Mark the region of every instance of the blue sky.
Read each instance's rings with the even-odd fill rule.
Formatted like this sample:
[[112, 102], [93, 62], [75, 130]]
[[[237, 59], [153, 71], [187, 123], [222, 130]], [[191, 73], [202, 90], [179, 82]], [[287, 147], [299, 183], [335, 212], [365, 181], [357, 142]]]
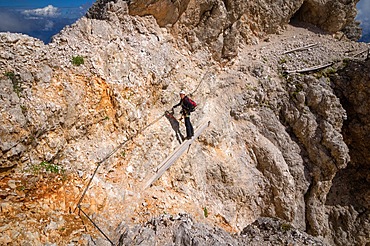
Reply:
[[[50, 42], [51, 36], [55, 35], [64, 27], [73, 23], [79, 18], [84, 15], [95, 0], [0, 0], [0, 32], [8, 31], [13, 32], [24, 33], [42, 40], [46, 43]], [[370, 0], [359, 0], [361, 1], [357, 4], [358, 12], [357, 20], [361, 21], [361, 26], [363, 29], [363, 37], [360, 41], [370, 42]]]
[[357, 4], [358, 14], [356, 18], [357, 20], [361, 21], [360, 27], [361, 26], [363, 30], [363, 37], [359, 41], [370, 42], [370, 0], [359, 0], [361, 1]]
[[4, 32], [6, 31], [20, 33], [24, 33], [42, 40], [46, 43], [50, 42], [52, 36], [56, 34], [67, 25], [74, 23], [79, 18], [85, 14], [90, 6], [93, 4], [94, 0], [0, 0], [0, 32]]

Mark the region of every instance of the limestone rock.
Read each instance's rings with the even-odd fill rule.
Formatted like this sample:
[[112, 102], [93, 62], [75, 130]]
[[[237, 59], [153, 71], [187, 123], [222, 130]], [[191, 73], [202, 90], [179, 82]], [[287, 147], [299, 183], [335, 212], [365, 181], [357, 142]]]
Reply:
[[[247, 227], [239, 234], [230, 235], [226, 231], [195, 222], [187, 214], [182, 214], [176, 217], [166, 215], [153, 219], [141, 227], [129, 228], [125, 227], [125, 232], [120, 237], [120, 245], [125, 245], [129, 244], [134, 245], [138, 244], [147, 245], [159, 244], [164, 245], [173, 243], [176, 245], [189, 245], [193, 244], [206, 245], [282, 245], [288, 244], [309, 245], [324, 245], [321, 241], [297, 230], [289, 224], [277, 219], [264, 218], [260, 218], [251, 225]], [[154, 238], [154, 232], [156, 236]]]
[[[307, 24], [285, 25], [305, 3], [301, 1], [187, 1], [119, 1], [97, 1], [87, 15], [54, 37], [52, 43], [45, 45], [40, 41], [21, 34], [0, 33], [0, 114], [0, 155], [1, 167], [0, 192], [2, 213], [0, 218], [3, 241], [15, 244], [92, 244], [97, 241], [100, 246], [108, 243], [84, 216], [78, 217], [74, 209], [90, 178], [94, 176], [80, 206], [115, 242], [134, 244], [143, 239], [148, 245], [172, 243], [253, 244], [253, 237], [268, 245], [285, 244], [310, 245], [323, 243], [306, 235], [304, 231], [321, 238], [329, 244], [366, 244], [368, 239], [368, 149], [366, 135], [368, 131], [368, 65], [366, 61], [350, 64], [347, 59], [370, 47], [366, 44], [339, 39]], [[146, 179], [155, 173], [159, 164], [180, 145], [176, 134], [185, 130], [182, 122], [177, 121], [181, 114], [176, 109], [173, 116], [179, 130], [163, 114], [179, 101], [178, 92], [184, 88], [200, 105], [190, 116], [195, 128], [210, 120], [210, 127], [169, 170], [147, 190], [141, 188]], [[334, 65], [326, 69], [301, 75], [288, 72], [330, 63]], [[338, 10], [350, 12], [352, 1], [346, 6], [338, 2]], [[85, 61], [77, 67], [71, 61], [78, 56]], [[174, 17], [160, 11], [162, 4], [167, 11], [175, 10]], [[204, 235], [210, 231], [212, 235], [206, 243]], [[317, 13], [330, 14], [325, 7]], [[182, 213], [175, 217], [157, 215]], [[137, 10], [141, 16], [128, 14]], [[357, 59], [366, 60], [365, 56], [357, 55]]]
[[356, 6], [357, 1], [337, 1], [327, 0], [323, 1], [313, 0], [308, 0], [310, 1], [305, 1], [299, 11], [296, 15], [298, 19], [307, 22], [317, 25], [323, 29], [332, 33], [342, 30], [345, 27], [350, 24], [352, 24], [353, 20], [357, 13]]
[[185, 11], [190, 0], [171, 1], [167, 0], [163, 1], [163, 0], [146, 1], [140, 0], [130, 1], [129, 8], [129, 13], [132, 15], [138, 15], [142, 16], [149, 15], [153, 15], [157, 21], [160, 26], [165, 26], [169, 24], [173, 24], [177, 22], [183, 12]]
[[[323, 29], [332, 33], [339, 31], [351, 26], [351, 29], [346, 29], [346, 34], [358, 27], [358, 23], [356, 24], [352, 21], [356, 15], [355, 1], [343, 3], [335, 1], [274, 1], [262, 0], [257, 2], [233, 1], [178, 1], [174, 3], [166, 0], [158, 0], [149, 2], [135, 1], [129, 3], [130, 14], [144, 16], [149, 15], [153, 15], [160, 26], [173, 25], [170, 28], [171, 32], [184, 37], [193, 49], [197, 49], [205, 45], [211, 49], [213, 56], [216, 60], [225, 59], [230, 59], [237, 55], [237, 49], [239, 42], [246, 43], [252, 43], [257, 42], [255, 38], [259, 39], [263, 37], [265, 33], [276, 33], [293, 18], [316, 25]], [[349, 34], [351, 37], [356, 38], [358, 35]]]
[[[348, 239], [351, 244], [364, 244], [369, 241], [364, 238], [369, 236], [369, 188], [369, 171], [370, 156], [367, 150], [370, 146], [367, 132], [369, 128], [369, 109], [368, 96], [370, 91], [368, 84], [369, 78], [368, 73], [363, 73], [370, 67], [369, 59], [364, 62], [351, 62], [342, 70], [337, 75], [333, 76], [334, 87], [337, 94], [343, 103], [343, 106], [348, 115], [343, 127], [343, 137], [345, 141], [349, 143], [349, 153], [351, 157], [351, 161], [346, 168], [337, 172], [327, 199], [330, 226], [333, 226], [335, 235], [334, 239], [336, 244], [344, 245]], [[347, 240], [342, 239], [342, 235], [346, 235]], [[361, 225], [356, 229], [352, 226]], [[345, 232], [342, 228], [346, 228]]]

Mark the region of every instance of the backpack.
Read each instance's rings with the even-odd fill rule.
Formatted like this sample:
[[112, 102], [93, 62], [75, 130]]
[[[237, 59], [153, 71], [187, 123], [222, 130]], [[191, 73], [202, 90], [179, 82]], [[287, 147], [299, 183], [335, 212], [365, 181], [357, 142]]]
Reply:
[[196, 107], [197, 107], [197, 103], [188, 97], [188, 101], [191, 105], [190, 112], [194, 112]]

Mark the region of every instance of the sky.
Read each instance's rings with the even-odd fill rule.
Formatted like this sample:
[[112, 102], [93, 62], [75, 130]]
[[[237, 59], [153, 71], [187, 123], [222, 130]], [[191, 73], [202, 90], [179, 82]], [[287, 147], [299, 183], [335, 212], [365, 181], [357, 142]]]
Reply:
[[[51, 37], [59, 32], [67, 25], [71, 25], [78, 19], [84, 15], [95, 0], [0, 0], [0, 32], [11, 32], [24, 33], [40, 39], [46, 43], [51, 42]], [[370, 0], [362, 0], [357, 4], [358, 14], [356, 19], [360, 21], [363, 29], [363, 36], [359, 41], [370, 42]]]
[[360, 1], [357, 5], [358, 13], [356, 19], [360, 21], [361, 22], [360, 26], [362, 27], [363, 31], [363, 35], [361, 39], [359, 40], [361, 41], [370, 43], [370, 0], [360, 0]]
[[86, 13], [95, 0], [0, 0], [0, 32], [6, 32], [6, 31], [26, 34], [41, 39], [44, 43], [48, 43], [51, 41], [51, 37], [59, 32], [67, 25], [71, 25], [78, 19]]

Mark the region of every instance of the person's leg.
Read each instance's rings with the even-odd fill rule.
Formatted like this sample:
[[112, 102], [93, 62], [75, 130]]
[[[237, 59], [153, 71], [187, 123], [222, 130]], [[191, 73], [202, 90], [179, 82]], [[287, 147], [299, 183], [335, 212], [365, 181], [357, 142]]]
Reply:
[[180, 144], [182, 140], [183, 142], [185, 139], [185, 138], [181, 132], [180, 129], [176, 134], [177, 137], [178, 135], [180, 140], [181, 138]]
[[192, 126], [190, 121], [190, 117], [185, 117], [185, 121], [186, 133], [187, 134], [186, 138], [189, 139], [192, 137]]
[[190, 120], [190, 117], [188, 117], [189, 119], [190, 127], [191, 137], [195, 136], [194, 135], [194, 130], [192, 124]]

